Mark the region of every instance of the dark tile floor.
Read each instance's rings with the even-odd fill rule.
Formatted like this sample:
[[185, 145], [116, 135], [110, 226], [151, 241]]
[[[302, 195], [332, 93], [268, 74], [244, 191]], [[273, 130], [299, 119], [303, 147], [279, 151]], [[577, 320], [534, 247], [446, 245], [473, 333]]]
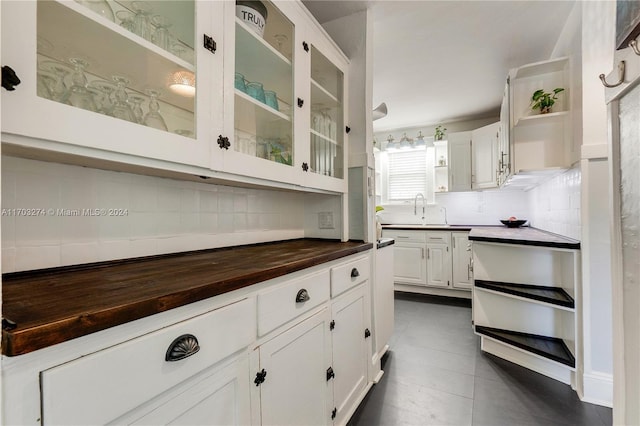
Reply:
[[481, 351], [479, 339], [472, 331], [470, 302], [462, 300], [396, 293], [395, 308], [395, 330], [388, 353], [383, 360], [385, 373], [381, 381], [373, 387], [350, 421], [349, 426], [398, 425], [597, 425], [612, 425], [611, 409], [581, 402], [576, 394], [569, 386]]

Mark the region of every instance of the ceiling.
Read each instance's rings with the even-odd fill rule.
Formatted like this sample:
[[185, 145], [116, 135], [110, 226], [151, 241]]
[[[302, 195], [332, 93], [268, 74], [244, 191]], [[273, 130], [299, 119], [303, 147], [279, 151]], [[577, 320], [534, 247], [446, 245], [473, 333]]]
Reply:
[[374, 26], [373, 108], [383, 101], [388, 105], [388, 115], [374, 122], [374, 131], [379, 131], [479, 118], [498, 115], [507, 72], [511, 68], [549, 58], [565, 22], [573, 7], [575, 1], [563, 0], [548, 1], [540, 0], [492, 1], [477, 0], [467, 1], [430, 1], [375, 0], [359, 1], [302, 0], [321, 24], [366, 9], [371, 9]]

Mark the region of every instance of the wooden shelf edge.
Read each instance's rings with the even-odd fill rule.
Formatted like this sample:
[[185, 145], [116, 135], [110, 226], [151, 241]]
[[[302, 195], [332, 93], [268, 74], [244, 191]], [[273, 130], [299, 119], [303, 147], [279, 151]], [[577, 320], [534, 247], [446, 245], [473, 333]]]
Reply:
[[[575, 301], [563, 288], [520, 284], [480, 280], [474, 280], [475, 287], [491, 290], [495, 292], [516, 296], [534, 301], [537, 301], [573, 310], [575, 309]], [[559, 294], [564, 299], [557, 299], [533, 293], [532, 290], [545, 290], [554, 292]]]
[[[476, 334], [488, 337], [501, 342], [559, 363], [571, 368], [576, 368], [576, 362], [575, 358], [563, 340], [558, 338], [495, 328], [478, 325], [474, 326]], [[542, 346], [552, 344], [557, 349], [564, 352], [564, 356], [557, 355], [543, 349]], [[526, 344], [519, 340], [525, 338], [541, 344], [537, 346]]]

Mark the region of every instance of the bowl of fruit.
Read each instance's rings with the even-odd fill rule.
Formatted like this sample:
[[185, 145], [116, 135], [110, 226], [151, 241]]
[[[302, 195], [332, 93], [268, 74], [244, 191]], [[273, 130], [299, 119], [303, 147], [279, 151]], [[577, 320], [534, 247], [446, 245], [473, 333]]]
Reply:
[[510, 228], [517, 228], [523, 226], [527, 221], [528, 220], [517, 219], [517, 218], [513, 216], [505, 220], [500, 220], [501, 223], [506, 226]]

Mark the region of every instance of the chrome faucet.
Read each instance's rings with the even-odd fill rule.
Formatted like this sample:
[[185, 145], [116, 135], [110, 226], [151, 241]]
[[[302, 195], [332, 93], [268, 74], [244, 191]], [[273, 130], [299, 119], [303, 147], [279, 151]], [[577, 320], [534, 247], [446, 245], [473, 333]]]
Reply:
[[418, 197], [421, 197], [422, 199], [422, 218], [421, 218], [424, 222], [425, 216], [425, 199], [422, 193], [417, 193], [414, 199], [414, 215], [417, 215], [417, 201]]

